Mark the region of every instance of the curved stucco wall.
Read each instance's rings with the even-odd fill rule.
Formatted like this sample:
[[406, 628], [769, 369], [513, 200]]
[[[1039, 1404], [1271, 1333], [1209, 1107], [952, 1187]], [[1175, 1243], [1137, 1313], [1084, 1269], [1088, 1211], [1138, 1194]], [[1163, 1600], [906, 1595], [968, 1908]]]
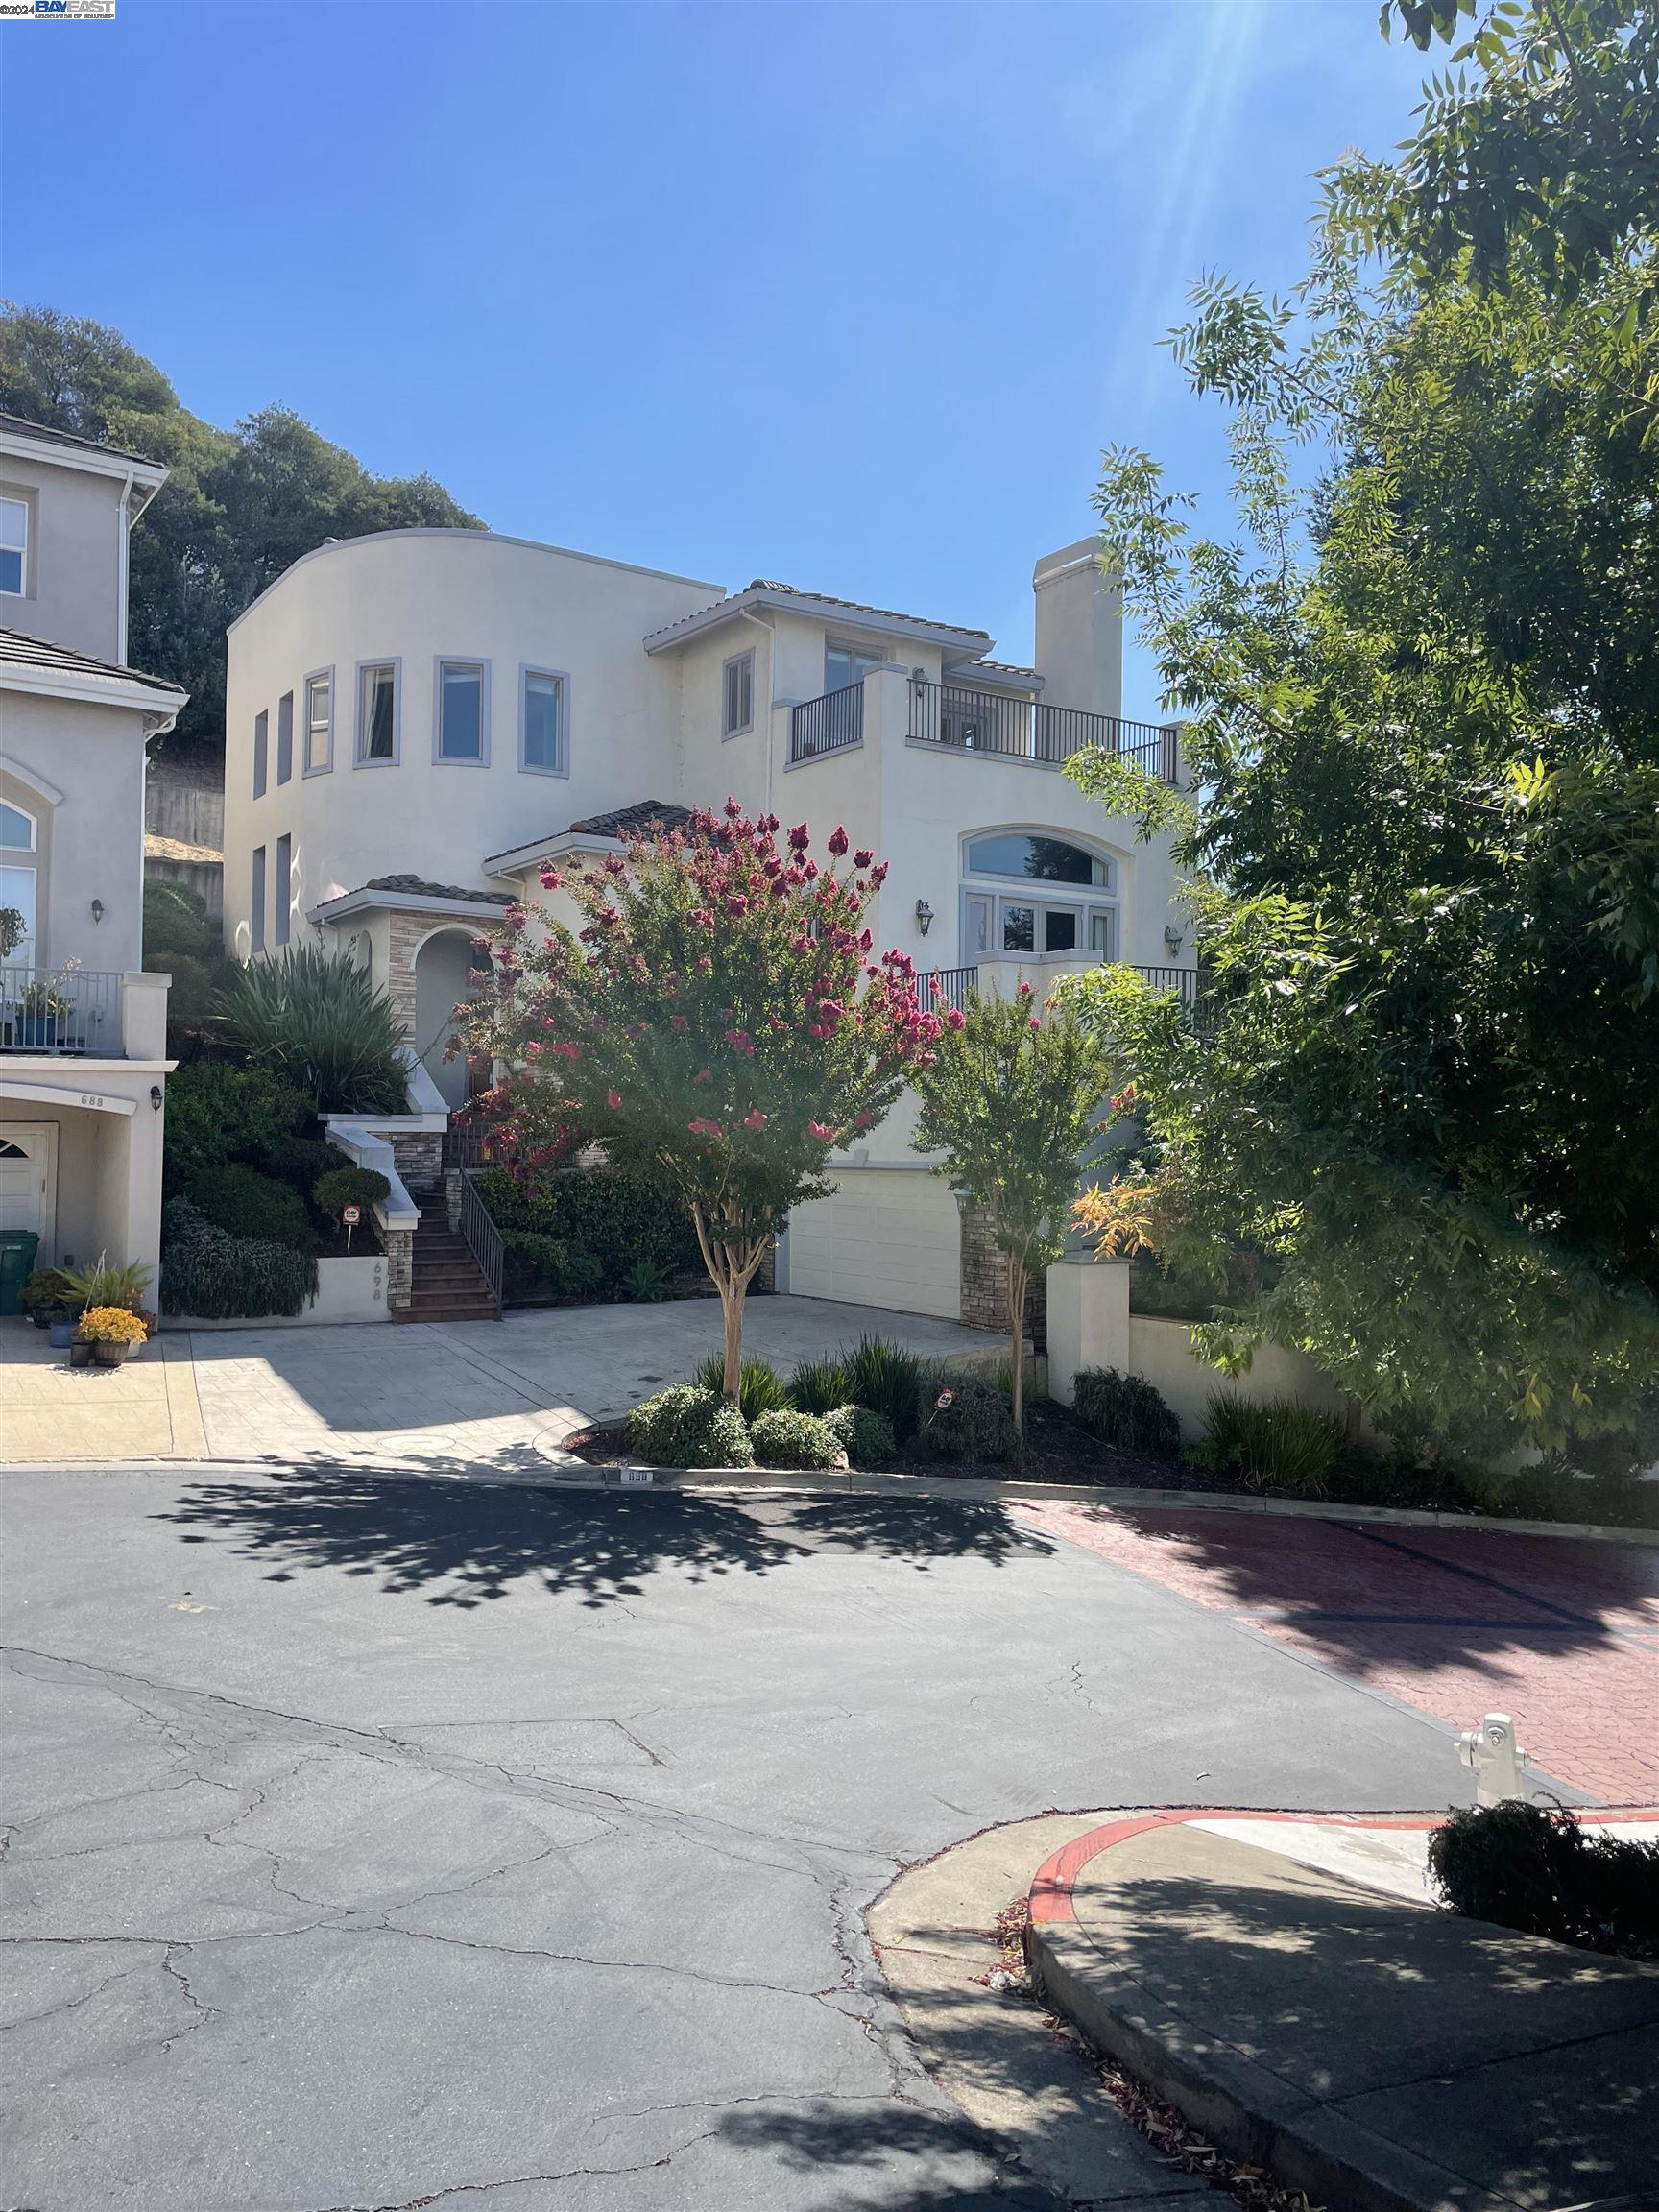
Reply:
[[[475, 532], [408, 531], [340, 542], [298, 562], [230, 630], [227, 694], [226, 924], [229, 949], [249, 952], [250, 854], [263, 844], [275, 897], [277, 840], [293, 838], [290, 896], [298, 938], [306, 909], [380, 875], [404, 872], [467, 887], [492, 888], [479, 861], [587, 814], [638, 798], [678, 796], [678, 675], [672, 657], [653, 660], [640, 649], [644, 636], [717, 599], [722, 588]], [[490, 665], [488, 763], [434, 762], [435, 664], [439, 658], [485, 661]], [[519, 770], [519, 672], [525, 663], [568, 677], [567, 777]], [[356, 668], [366, 661], [399, 661], [399, 757], [396, 764], [355, 765]], [[323, 667], [334, 670], [332, 767], [325, 774], [303, 773], [304, 679]], [[278, 701], [294, 693], [294, 759], [290, 781], [276, 782]], [[268, 787], [252, 798], [254, 718], [261, 710], [270, 714]]]

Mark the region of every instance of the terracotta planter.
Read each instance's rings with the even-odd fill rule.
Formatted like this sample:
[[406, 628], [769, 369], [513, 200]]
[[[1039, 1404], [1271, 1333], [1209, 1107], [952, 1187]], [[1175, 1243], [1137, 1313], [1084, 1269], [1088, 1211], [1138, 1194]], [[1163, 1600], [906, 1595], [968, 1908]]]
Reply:
[[101, 1366], [114, 1368], [123, 1364], [128, 1355], [129, 1347], [125, 1341], [111, 1341], [100, 1339], [92, 1343], [93, 1363]]

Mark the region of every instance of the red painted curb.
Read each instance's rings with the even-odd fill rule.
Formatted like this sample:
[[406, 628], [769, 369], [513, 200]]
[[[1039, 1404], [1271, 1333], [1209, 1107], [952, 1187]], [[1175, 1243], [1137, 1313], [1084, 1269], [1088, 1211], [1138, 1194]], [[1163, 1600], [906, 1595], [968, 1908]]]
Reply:
[[[1050, 1856], [1034, 1875], [1028, 1894], [1031, 1922], [1046, 1924], [1075, 1922], [1073, 1893], [1078, 1875], [1095, 1857], [1134, 1836], [1161, 1826], [1212, 1818], [1239, 1819], [1260, 1822], [1310, 1822], [1368, 1830], [1428, 1830], [1440, 1826], [1440, 1816], [1382, 1816], [1286, 1811], [1246, 1811], [1213, 1806], [1165, 1810], [1121, 1820], [1086, 1832]], [[1659, 1808], [1614, 1809], [1579, 1812], [1581, 1822], [1659, 1818]]]

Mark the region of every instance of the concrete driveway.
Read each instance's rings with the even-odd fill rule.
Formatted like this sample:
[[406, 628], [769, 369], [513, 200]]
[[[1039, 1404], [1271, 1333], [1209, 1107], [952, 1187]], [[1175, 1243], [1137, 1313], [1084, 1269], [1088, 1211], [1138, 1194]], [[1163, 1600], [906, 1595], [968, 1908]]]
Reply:
[[[0, 1874], [8, 1955], [0, 2202], [49, 2212], [314, 2212], [488, 2202], [493, 2212], [1036, 2212], [1060, 2200], [935, 2092], [877, 1976], [862, 1911], [899, 1868], [985, 1826], [1056, 1808], [1143, 1803], [1434, 1809], [1461, 1792], [1450, 1732], [1232, 1620], [996, 1506], [951, 1502], [576, 1494], [352, 1474], [57, 1471], [2, 1479], [8, 1850]], [[1139, 2166], [1100, 2177], [1118, 2212], [1158, 2212], [1179, 2178]]]

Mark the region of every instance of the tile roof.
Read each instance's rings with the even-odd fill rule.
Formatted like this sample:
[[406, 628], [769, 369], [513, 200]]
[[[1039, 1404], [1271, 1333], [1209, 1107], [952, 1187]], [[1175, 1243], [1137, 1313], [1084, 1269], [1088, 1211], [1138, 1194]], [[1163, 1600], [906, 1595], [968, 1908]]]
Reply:
[[988, 669], [1015, 676], [1035, 678], [1040, 674], [1036, 669], [1018, 664], [1006, 663], [981, 656], [977, 665]]
[[515, 903], [513, 895], [441, 883], [421, 878], [412, 874], [396, 874], [369, 880], [361, 889], [369, 892], [377, 891], [505, 906]]
[[681, 827], [691, 819], [692, 810], [681, 805], [652, 799], [571, 822], [569, 833], [614, 838], [659, 827], [669, 830]]
[[148, 467], [161, 467], [150, 457], [116, 447], [102, 441], [87, 438], [43, 425], [12, 413], [0, 410], [0, 430], [76, 449], [107, 454], [115, 459], [138, 462]]
[[724, 611], [734, 612], [754, 595], [798, 599], [806, 603], [846, 610], [850, 613], [916, 625], [928, 630], [948, 632], [963, 639], [979, 640], [988, 647], [992, 641], [988, 631], [953, 624], [799, 588], [777, 580], [754, 579], [743, 589], [661, 628], [647, 640], [665, 639], [685, 629], [706, 624], [710, 617]]
[[0, 627], [0, 676], [7, 664], [72, 674], [113, 677], [179, 696], [179, 687], [168, 681], [124, 665], [108, 663], [35, 637]]

